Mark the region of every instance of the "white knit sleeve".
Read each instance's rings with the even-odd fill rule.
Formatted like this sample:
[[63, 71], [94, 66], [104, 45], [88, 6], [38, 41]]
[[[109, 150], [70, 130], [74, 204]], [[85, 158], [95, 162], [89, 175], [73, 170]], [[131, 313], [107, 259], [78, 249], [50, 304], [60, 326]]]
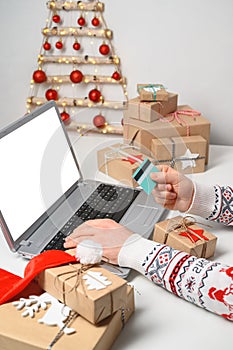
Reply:
[[222, 264], [217, 262], [209, 261], [203, 258], [197, 258], [186, 253], [174, 249], [170, 246], [147, 240], [136, 234], [134, 234], [127, 239], [124, 245], [121, 249], [118, 260], [120, 266], [124, 266], [132, 268], [140, 272], [157, 285], [182, 298], [196, 305], [219, 315], [229, 320], [233, 321], [233, 267]]
[[210, 216], [214, 209], [216, 196], [215, 195], [214, 185], [206, 185], [194, 182], [194, 193], [193, 200], [187, 212], [185, 213], [200, 216], [204, 218], [208, 218]]

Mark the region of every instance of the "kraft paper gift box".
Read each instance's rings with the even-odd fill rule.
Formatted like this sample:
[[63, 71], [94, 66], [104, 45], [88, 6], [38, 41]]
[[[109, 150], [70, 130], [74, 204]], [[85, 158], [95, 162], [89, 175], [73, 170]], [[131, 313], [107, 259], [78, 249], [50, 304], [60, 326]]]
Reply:
[[191, 217], [186, 217], [178, 216], [173, 218], [162, 221], [156, 224], [155, 225], [153, 236], [153, 240], [159, 243], [167, 244], [168, 245], [175, 249], [183, 251], [193, 256], [208, 258], [214, 255], [215, 249], [216, 247], [217, 237], [203, 228], [199, 226], [195, 222]]
[[163, 116], [164, 116], [176, 110], [177, 108], [177, 103], [178, 95], [176, 94], [169, 93], [167, 101], [142, 102], [140, 101], [140, 97], [137, 97], [128, 101], [128, 105], [127, 109], [124, 110], [124, 118], [131, 118], [140, 120], [145, 122], [150, 123], [157, 120]]
[[153, 139], [152, 141], [151, 152], [153, 156], [156, 165], [158, 160], [158, 164], [167, 164], [173, 167], [180, 172], [188, 174], [191, 173], [205, 172], [206, 144], [207, 142], [202, 136], [198, 135], [196, 136], [191, 136], [179, 137], [167, 138]]
[[123, 132], [123, 136], [126, 143], [133, 144], [139, 147], [143, 147], [145, 153], [145, 149], [149, 151], [151, 150], [151, 144], [152, 139], [157, 138], [168, 138], [172, 137], [185, 136], [192, 136], [199, 135], [203, 137], [207, 142], [206, 151], [206, 158], [205, 163], [208, 164], [208, 155], [210, 136], [210, 122], [200, 113], [192, 116], [193, 109], [187, 105], [178, 106], [176, 113], [177, 112], [182, 114], [176, 118], [174, 113], [173, 116], [167, 116], [153, 122], [149, 123], [144, 122], [141, 120], [137, 120], [130, 117], [124, 119]]
[[[127, 281], [106, 269], [99, 266], [91, 267], [87, 269], [83, 270], [81, 264], [77, 263], [48, 269], [40, 273], [37, 278], [37, 281], [41, 288], [68, 306], [90, 322], [95, 324], [109, 316], [119, 309], [126, 300], [127, 286]], [[95, 282], [99, 277], [90, 275], [93, 274], [103, 274], [100, 278], [100, 286], [105, 288], [98, 290], [87, 288], [92, 287], [87, 284], [88, 281]], [[104, 279], [110, 284], [105, 285]]]
[[162, 84], [137, 84], [137, 89], [141, 101], [168, 101], [168, 93]]
[[[76, 349], [87, 350], [109, 350], [124, 326], [134, 311], [134, 293], [132, 288], [128, 286], [126, 299], [124, 305], [122, 303], [122, 309], [117, 310], [113, 315], [102, 321], [97, 325], [93, 325], [79, 315], [68, 325], [77, 331], [71, 335], [63, 334], [51, 348], [55, 350], [72, 350]], [[0, 306], [0, 350], [46, 350], [54, 339], [60, 329], [55, 326], [48, 326], [37, 321], [42, 318], [46, 314], [47, 310], [41, 310], [35, 313], [33, 318], [20, 316], [23, 310], [19, 311], [10, 303]]]
[[128, 186], [134, 187], [138, 187], [137, 183], [132, 177], [133, 174], [140, 165], [140, 160], [143, 160], [148, 157], [145, 155], [136, 148], [132, 146], [124, 144], [115, 144], [111, 146], [102, 149], [97, 152], [98, 164], [98, 170]]

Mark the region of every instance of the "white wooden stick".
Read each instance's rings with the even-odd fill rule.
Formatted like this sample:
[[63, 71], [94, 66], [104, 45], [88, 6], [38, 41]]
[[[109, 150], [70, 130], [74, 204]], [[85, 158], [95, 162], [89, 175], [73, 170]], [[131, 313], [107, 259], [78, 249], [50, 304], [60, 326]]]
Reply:
[[[116, 109], [116, 110], [121, 109], [126, 109], [127, 107], [127, 101], [105, 101], [96, 103], [87, 98], [73, 98], [65, 97], [57, 100], [56, 103], [58, 106], [65, 107], [65, 106], [70, 107], [84, 107], [95, 108], [95, 107], [99, 108], [103, 108]], [[27, 102], [28, 104], [37, 105], [37, 106], [45, 104], [47, 101], [46, 99], [41, 97], [31, 96], [32, 97], [28, 97]]]
[[70, 1], [72, 2], [66, 1], [48, 1], [47, 6], [49, 9], [54, 10], [71, 10], [96, 11], [103, 12], [104, 10], [104, 4], [98, 1], [94, 1], [87, 3], [88, 2], [76, 1]]
[[50, 56], [42, 55], [42, 54], [38, 56], [38, 62], [39, 64], [48, 63], [53, 63], [74, 64], [98, 64], [102, 65], [109, 64], [118, 65], [120, 64], [120, 60], [118, 56], [101, 57], [89, 56], [88, 55], [84, 56]]
[[58, 28], [60, 27], [56, 27], [50, 28], [46, 27], [42, 29], [42, 34], [47, 37], [54, 36], [64, 37], [65, 36], [73, 36], [77, 37], [86, 36], [92, 37], [112, 39], [113, 34], [111, 30], [109, 29], [96, 29], [81, 27], [64, 27]]
[[[126, 84], [126, 79], [127, 78], [123, 77], [119, 80], [112, 79], [111, 76], [90, 75], [84, 75], [81, 83], [91, 83], [102, 84], [106, 83], [113, 84]], [[76, 84], [71, 81], [69, 75], [49, 75], [51, 76], [47, 76], [45, 83], [51, 84], [55, 84], [70, 83]]]

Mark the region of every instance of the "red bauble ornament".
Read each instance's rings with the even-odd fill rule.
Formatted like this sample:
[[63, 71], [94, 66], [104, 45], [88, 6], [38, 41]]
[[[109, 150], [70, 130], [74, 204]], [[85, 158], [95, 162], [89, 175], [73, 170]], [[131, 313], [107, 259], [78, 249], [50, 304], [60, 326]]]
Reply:
[[99, 52], [103, 55], [108, 55], [110, 51], [110, 49], [108, 45], [106, 44], [102, 44], [99, 48]]
[[79, 70], [75, 70], [71, 72], [70, 76], [70, 80], [74, 83], [80, 83], [82, 81], [83, 77], [83, 75], [81, 71]]
[[98, 128], [103, 128], [106, 124], [106, 120], [104, 116], [102, 115], [97, 115], [93, 118], [93, 122], [94, 126], [96, 126]]
[[63, 44], [61, 40], [57, 41], [55, 45], [57, 49], [61, 50], [63, 48]]
[[39, 70], [34, 71], [33, 75], [33, 79], [35, 83], [42, 83], [46, 81], [47, 77], [44, 71], [39, 69]]
[[99, 102], [101, 97], [101, 92], [97, 89], [92, 89], [89, 93], [89, 99], [94, 102]]
[[78, 18], [77, 23], [81, 26], [85, 26], [86, 22], [84, 16], [83, 18], [82, 16]]
[[61, 114], [61, 118], [64, 124], [66, 125], [70, 124], [71, 121], [70, 116], [67, 112], [63, 111]]
[[119, 80], [121, 79], [121, 76], [119, 72], [115, 71], [112, 75], [112, 78], [118, 81]]
[[46, 41], [43, 45], [43, 48], [47, 51], [49, 51], [51, 48], [51, 44], [50, 43]]
[[100, 24], [100, 20], [96, 17], [94, 17], [91, 22], [93, 26], [98, 27]]
[[81, 46], [79, 42], [75, 42], [73, 45], [73, 49], [77, 51], [80, 50]]
[[45, 94], [46, 99], [49, 100], [58, 100], [58, 94], [56, 90], [52, 89], [48, 89]]
[[55, 16], [54, 14], [52, 18], [53, 22], [58, 23], [62, 22], [61, 21], [61, 19], [59, 15], [55, 14]]

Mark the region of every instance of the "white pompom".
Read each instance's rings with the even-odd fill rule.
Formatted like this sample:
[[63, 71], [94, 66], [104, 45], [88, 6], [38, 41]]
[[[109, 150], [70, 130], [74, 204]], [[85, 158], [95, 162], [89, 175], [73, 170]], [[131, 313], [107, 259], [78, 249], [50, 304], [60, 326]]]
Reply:
[[91, 240], [85, 240], [78, 244], [78, 245], [76, 249], [76, 255], [75, 255], [78, 261], [80, 261], [81, 264], [95, 264], [100, 262], [102, 258], [103, 251], [102, 246], [98, 243]]

